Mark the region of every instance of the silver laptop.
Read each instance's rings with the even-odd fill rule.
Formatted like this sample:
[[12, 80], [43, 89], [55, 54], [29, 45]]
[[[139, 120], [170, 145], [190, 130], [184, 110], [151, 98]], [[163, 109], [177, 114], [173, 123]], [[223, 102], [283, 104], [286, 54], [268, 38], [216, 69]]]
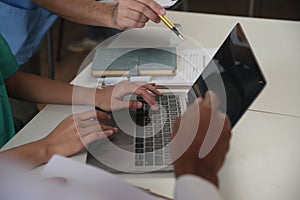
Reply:
[[[237, 24], [233, 29], [191, 88], [186, 92], [170, 92], [166, 93], [161, 97], [155, 97], [159, 105], [159, 110], [151, 110], [145, 102], [143, 108], [135, 110], [124, 110], [112, 113], [113, 119], [110, 124], [119, 127], [120, 132], [111, 138], [97, 141], [88, 146], [88, 152], [87, 163], [115, 172], [124, 172], [135, 173], [159, 171], [169, 171], [173, 170], [169, 146], [171, 138], [172, 126], [176, 118], [181, 115], [189, 104], [191, 104], [198, 97], [202, 97], [207, 90], [211, 90], [218, 94], [221, 101], [220, 110], [227, 113], [233, 127], [266, 85], [266, 81], [252, 51], [240, 24]], [[143, 102], [141, 97], [131, 96]]]

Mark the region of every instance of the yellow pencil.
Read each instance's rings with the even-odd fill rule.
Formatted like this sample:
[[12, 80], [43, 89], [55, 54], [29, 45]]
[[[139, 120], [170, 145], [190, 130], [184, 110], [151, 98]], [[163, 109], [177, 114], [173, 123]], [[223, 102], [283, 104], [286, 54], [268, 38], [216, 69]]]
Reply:
[[[158, 15], [159, 17], [168, 27], [169, 28], [170, 28], [183, 42], [184, 38], [182, 35], [177, 29], [174, 25], [167, 17], [162, 15]], [[158, 0], [154, 0], [156, 1]]]
[[161, 20], [177, 35], [181, 40], [184, 40], [184, 38], [181, 33], [177, 30], [173, 23], [166, 17], [161, 15], [158, 15]]

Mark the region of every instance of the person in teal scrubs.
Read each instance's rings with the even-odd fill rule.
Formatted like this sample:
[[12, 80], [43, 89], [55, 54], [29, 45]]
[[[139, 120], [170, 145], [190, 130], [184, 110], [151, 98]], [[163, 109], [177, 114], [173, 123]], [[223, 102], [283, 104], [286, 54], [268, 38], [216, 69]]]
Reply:
[[[153, 84], [138, 82], [140, 83], [133, 83], [126, 81], [121, 82], [115, 86], [107, 87], [103, 89], [87, 88], [51, 80], [38, 76], [20, 71], [16, 60], [12, 54], [8, 45], [0, 33], [0, 98], [1, 102], [0, 123], [0, 148], [15, 134], [13, 120], [10, 107], [8, 100], [8, 96], [18, 99], [33, 102], [57, 104], [70, 104], [91, 105], [107, 111], [129, 108], [139, 108], [143, 106], [142, 102], [132, 100], [128, 101], [123, 100], [124, 96], [128, 94], [136, 94], [142, 96], [149, 105], [156, 108], [157, 101], [149, 92], [149, 91], [157, 95], [162, 95]], [[48, 161], [52, 155], [57, 154], [68, 156], [76, 153], [83, 149], [85, 145], [95, 140], [112, 135], [117, 132], [116, 128], [104, 124], [102, 120], [109, 120], [110, 116], [101, 111], [91, 110], [82, 113], [71, 115], [65, 119], [47, 136], [41, 139], [12, 149], [7, 152], [10, 154], [16, 155], [26, 160], [31, 162], [33, 167]], [[73, 88], [76, 88], [76, 97], [74, 98]]]
[[0, 130], [0, 147], [4, 145], [9, 139], [13, 137], [15, 133], [14, 124], [14, 123], [11, 111], [5, 84], [5, 80], [17, 71], [19, 67], [16, 61], [13, 56], [10, 52], [5, 41], [1, 35], [0, 36], [0, 89], [0, 99], [1, 103], [0, 108], [0, 125], [1, 123]]

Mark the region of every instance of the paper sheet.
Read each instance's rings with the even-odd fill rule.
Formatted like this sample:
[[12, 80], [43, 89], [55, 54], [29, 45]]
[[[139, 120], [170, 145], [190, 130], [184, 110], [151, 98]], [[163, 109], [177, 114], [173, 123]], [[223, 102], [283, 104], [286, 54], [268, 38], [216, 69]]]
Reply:
[[153, 82], [160, 85], [173, 86], [189, 86], [193, 84], [199, 76], [205, 67], [211, 59], [214, 53], [217, 49], [213, 48], [211, 49], [187, 49], [179, 53], [177, 64], [177, 69], [176, 76], [172, 77], [152, 77], [152, 82]]
[[55, 155], [51, 159], [44, 169], [42, 175], [47, 178], [58, 177], [62, 177], [67, 179], [67, 184], [69, 188], [74, 188], [74, 192], [76, 188], [80, 188], [80, 195], [88, 194], [89, 195], [84, 199], [89, 200], [99, 199], [104, 200], [118, 200], [122, 199], [127, 200], [135, 199], [152, 200], [157, 200], [162, 199], [153, 196], [127, 183], [118, 177], [114, 175], [95, 167], [77, 162], [67, 158]]

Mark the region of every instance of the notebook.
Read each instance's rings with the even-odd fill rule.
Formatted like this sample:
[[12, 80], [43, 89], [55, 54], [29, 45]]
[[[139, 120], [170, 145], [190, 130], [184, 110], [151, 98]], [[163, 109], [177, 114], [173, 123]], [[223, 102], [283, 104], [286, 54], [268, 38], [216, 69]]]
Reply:
[[[266, 81], [244, 33], [240, 24], [237, 24], [225, 40], [221, 46], [194, 83], [187, 92], [174, 91], [166, 93], [161, 97], [155, 97], [159, 102], [159, 107], [164, 108], [157, 111], [151, 110], [145, 103], [142, 109], [113, 112], [114, 125], [117, 125], [121, 131], [109, 140], [100, 140], [90, 145], [87, 162], [105, 169], [116, 172], [121, 172], [140, 173], [157, 171], [162, 172], [173, 170], [170, 155], [169, 143], [171, 142], [172, 125], [176, 117], [182, 114], [187, 106], [191, 104], [197, 97], [203, 97], [207, 90], [213, 91], [220, 97], [220, 104], [219, 109], [227, 114], [231, 122], [233, 128], [239, 120], [266, 85]], [[139, 97], [136, 97], [139, 101]]]
[[176, 74], [177, 62], [177, 56], [174, 48], [97, 48], [96, 51], [91, 68], [93, 77], [114, 76], [167, 76], [165, 75], [173, 76]]

